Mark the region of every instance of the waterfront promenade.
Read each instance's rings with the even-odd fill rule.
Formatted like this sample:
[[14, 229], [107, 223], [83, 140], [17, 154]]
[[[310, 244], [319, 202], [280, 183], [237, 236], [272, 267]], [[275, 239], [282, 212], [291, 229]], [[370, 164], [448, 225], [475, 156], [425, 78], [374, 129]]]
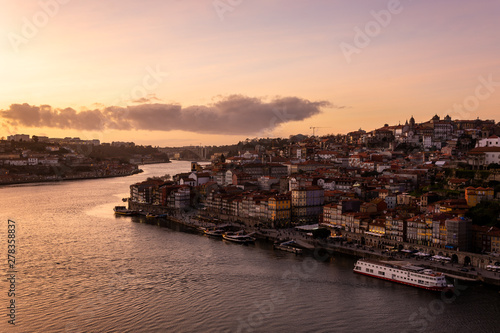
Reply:
[[[463, 265], [456, 263], [437, 261], [415, 257], [403, 252], [391, 252], [384, 249], [356, 243], [348, 239], [347, 241], [331, 240], [320, 240], [316, 239], [304, 232], [296, 230], [295, 228], [277, 229], [262, 228], [226, 220], [220, 219], [199, 218], [198, 211], [194, 210], [187, 213], [183, 213], [176, 211], [171, 211], [167, 219], [201, 233], [203, 232], [203, 228], [210, 228], [222, 225], [244, 229], [248, 233], [253, 233], [258, 239], [272, 243], [293, 240], [297, 241], [298, 245], [311, 255], [321, 251], [322, 256], [326, 253], [332, 256], [338, 254], [362, 258], [370, 258], [380, 260], [401, 260], [412, 264], [421, 266], [442, 272], [450, 278], [457, 278], [464, 281], [476, 282], [494, 286], [500, 286], [500, 274], [492, 272], [480, 267], [464, 267]], [[406, 246], [413, 245], [408, 243]]]
[[[408, 262], [412, 264], [421, 266], [445, 273], [448, 277], [454, 277], [469, 281], [474, 281], [483, 282], [493, 285], [500, 286], [500, 274], [479, 267], [475, 268], [469, 266], [465, 267], [462, 265], [455, 263], [439, 261], [410, 256], [402, 252], [391, 252], [381, 249], [346, 241], [322, 241], [316, 240], [293, 228], [277, 230], [271, 229], [264, 229], [259, 231], [271, 239], [295, 239], [326, 250], [333, 254], [337, 253], [358, 257], [371, 258], [381, 260], [400, 260]], [[464, 267], [469, 272], [464, 272]]]

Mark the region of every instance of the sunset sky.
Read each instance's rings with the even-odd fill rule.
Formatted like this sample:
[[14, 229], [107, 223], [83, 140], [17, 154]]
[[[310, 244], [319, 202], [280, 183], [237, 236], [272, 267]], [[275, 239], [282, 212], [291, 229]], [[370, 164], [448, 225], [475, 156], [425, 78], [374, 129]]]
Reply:
[[316, 134], [345, 133], [361, 128], [369, 130], [388, 124], [403, 123], [413, 115], [417, 122], [429, 120], [435, 113], [443, 117], [448, 114], [454, 119], [500, 119], [500, 2], [496, 0], [411, 0], [391, 1], [365, 0], [355, 1], [315, 0], [84, 0], [1, 0], [0, 25], [0, 137], [18, 133], [54, 137], [79, 137], [83, 139], [99, 139], [103, 142], [125, 141], [162, 146], [229, 144], [252, 137], [287, 137], [292, 134], [312, 134], [311, 126], [317, 126]]

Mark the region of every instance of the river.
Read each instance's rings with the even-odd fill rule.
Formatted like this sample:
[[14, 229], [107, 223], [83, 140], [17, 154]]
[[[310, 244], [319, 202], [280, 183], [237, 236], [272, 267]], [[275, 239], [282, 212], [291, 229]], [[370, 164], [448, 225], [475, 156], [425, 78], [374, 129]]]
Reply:
[[[12, 283], [3, 278], [0, 287], [0, 332], [27, 332], [425, 332], [496, 332], [500, 323], [500, 295], [497, 290], [475, 285], [460, 285], [456, 296], [447, 296], [354, 274], [352, 270], [355, 258], [339, 256], [326, 259], [317, 253], [316, 258], [275, 251], [270, 245], [261, 243], [245, 246], [161, 227], [128, 217], [115, 217], [111, 208], [123, 204], [121, 199], [128, 196], [130, 184], [141, 181], [148, 177], [189, 171], [190, 163], [175, 161], [173, 163], [143, 166], [144, 173], [121, 178], [16, 185], [0, 187], [0, 242], [1, 268], [6, 278], [9, 269], [7, 261], [8, 219], [15, 221], [15, 297], [7, 295]], [[8, 323], [12, 298], [15, 302], [15, 326]]]

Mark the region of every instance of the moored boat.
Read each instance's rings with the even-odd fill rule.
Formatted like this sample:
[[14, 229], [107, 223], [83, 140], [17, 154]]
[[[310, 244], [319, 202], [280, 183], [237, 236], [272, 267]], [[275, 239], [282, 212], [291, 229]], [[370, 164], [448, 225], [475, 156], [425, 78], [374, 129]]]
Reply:
[[137, 212], [132, 210], [127, 209], [125, 206], [115, 206], [114, 209], [115, 214], [118, 215], [130, 216], [137, 215]]
[[428, 269], [419, 266], [415, 266], [408, 263], [399, 261], [396, 262], [361, 259], [356, 262], [353, 272], [360, 274], [402, 284], [434, 291], [440, 291], [452, 289], [453, 285], [448, 284], [444, 274]]
[[298, 254], [302, 254], [303, 250], [294, 246], [293, 246], [296, 242], [292, 240], [286, 242], [274, 244], [274, 248], [284, 251], [293, 253]]
[[224, 233], [224, 230], [220, 229], [204, 229], [204, 234], [207, 234], [205, 235], [218, 238], [222, 238]]
[[245, 244], [247, 243], [251, 243], [255, 242], [256, 239], [250, 235], [246, 235], [241, 233], [242, 232], [238, 232], [236, 233], [225, 233], [222, 235], [223, 239], [234, 242], [239, 243]]

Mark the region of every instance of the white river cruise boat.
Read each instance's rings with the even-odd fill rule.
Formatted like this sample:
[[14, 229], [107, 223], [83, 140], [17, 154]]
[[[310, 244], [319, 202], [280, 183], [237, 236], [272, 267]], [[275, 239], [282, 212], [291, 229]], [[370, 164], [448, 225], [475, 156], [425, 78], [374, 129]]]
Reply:
[[379, 261], [373, 260], [361, 259], [356, 262], [353, 272], [390, 281], [429, 290], [438, 291], [447, 290], [453, 288], [453, 285], [447, 284], [444, 274], [418, 266], [412, 265], [406, 262], [398, 261]]

